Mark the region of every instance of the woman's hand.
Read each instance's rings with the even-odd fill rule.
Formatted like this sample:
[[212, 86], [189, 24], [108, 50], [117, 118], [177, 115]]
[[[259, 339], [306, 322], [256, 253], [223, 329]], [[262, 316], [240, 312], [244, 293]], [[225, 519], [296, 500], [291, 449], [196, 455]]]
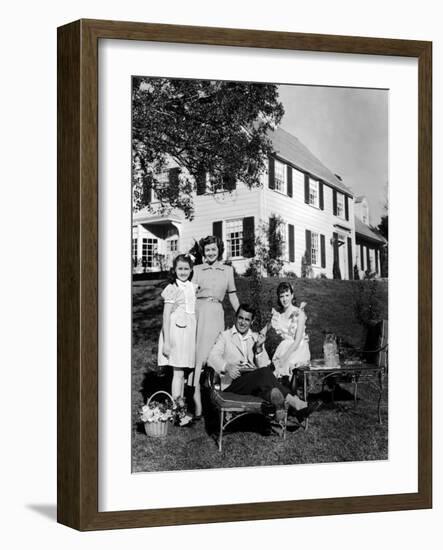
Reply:
[[171, 348], [169, 344], [165, 342], [163, 345], [162, 354], [167, 358], [169, 358], [171, 352]]

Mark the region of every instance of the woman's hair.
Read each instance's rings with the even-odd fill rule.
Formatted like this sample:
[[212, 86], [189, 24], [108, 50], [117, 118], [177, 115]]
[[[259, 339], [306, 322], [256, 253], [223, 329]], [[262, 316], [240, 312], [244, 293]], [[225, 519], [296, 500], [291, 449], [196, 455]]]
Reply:
[[[290, 283], [286, 282], [281, 282], [278, 286], [276, 291], [277, 295], [277, 300], [279, 307], [282, 307], [280, 300], [280, 296], [284, 293], [289, 291], [294, 296], [294, 291], [292, 286]], [[292, 303], [295, 305], [295, 297], [293, 296]]]
[[217, 260], [219, 261], [222, 259], [224, 251], [224, 244], [222, 239], [216, 236], [211, 235], [204, 238], [199, 241], [199, 246], [200, 244], [201, 252], [204, 259], [204, 250], [206, 245], [212, 244], [216, 244], [218, 248], [218, 255]]
[[171, 268], [170, 275], [171, 283], [175, 283], [176, 285], [177, 278], [176, 269], [178, 262], [183, 262], [188, 264], [191, 270], [190, 273], [188, 280], [192, 279], [193, 273], [193, 262], [192, 258], [190, 254], [179, 254], [174, 258], [173, 263]]

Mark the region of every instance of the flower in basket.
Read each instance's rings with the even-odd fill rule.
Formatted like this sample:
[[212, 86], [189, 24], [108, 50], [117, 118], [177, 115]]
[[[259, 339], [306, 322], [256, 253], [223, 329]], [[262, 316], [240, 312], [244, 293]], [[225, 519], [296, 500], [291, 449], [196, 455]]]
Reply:
[[186, 403], [183, 397], [178, 397], [173, 404], [173, 413], [176, 425], [181, 426], [186, 426], [192, 422], [192, 415], [189, 414], [187, 410]]
[[173, 420], [173, 410], [170, 405], [156, 401], [152, 401], [142, 407], [141, 411], [140, 418], [142, 422], [165, 422]]

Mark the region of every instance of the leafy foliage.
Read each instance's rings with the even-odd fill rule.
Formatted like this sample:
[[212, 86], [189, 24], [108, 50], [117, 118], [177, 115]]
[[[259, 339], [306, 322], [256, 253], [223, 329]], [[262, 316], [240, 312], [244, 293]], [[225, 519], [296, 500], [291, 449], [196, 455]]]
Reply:
[[[284, 113], [283, 105], [278, 101], [277, 85], [221, 81], [181, 80], [158, 78], [133, 77], [132, 161], [133, 165], [133, 187], [134, 207], [139, 208], [148, 204], [150, 193], [154, 190], [162, 208], [177, 208], [182, 210], [187, 218], [193, 218], [192, 193], [195, 189], [198, 181], [210, 174], [211, 183], [216, 187], [232, 188], [232, 182], [241, 181], [251, 188], [259, 185], [259, 175], [264, 172], [266, 157], [273, 152], [268, 132], [279, 123]], [[169, 185], [164, 180], [164, 174], [171, 166], [171, 161], [178, 169], [174, 176], [174, 185]]]

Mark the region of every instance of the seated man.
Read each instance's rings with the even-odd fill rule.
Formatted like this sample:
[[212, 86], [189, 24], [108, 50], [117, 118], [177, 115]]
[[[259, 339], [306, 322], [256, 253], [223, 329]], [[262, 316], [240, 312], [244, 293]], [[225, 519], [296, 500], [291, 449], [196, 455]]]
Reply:
[[288, 389], [281, 385], [271, 370], [269, 357], [264, 347], [265, 335], [252, 332], [250, 327], [256, 312], [247, 304], [241, 304], [236, 312], [235, 325], [231, 328], [221, 333], [211, 350], [208, 359], [208, 365], [221, 375], [221, 390], [244, 395], [254, 395], [272, 403], [278, 409], [282, 410], [290, 406], [299, 411], [303, 409], [308, 413], [307, 403], [296, 396], [290, 394]]

